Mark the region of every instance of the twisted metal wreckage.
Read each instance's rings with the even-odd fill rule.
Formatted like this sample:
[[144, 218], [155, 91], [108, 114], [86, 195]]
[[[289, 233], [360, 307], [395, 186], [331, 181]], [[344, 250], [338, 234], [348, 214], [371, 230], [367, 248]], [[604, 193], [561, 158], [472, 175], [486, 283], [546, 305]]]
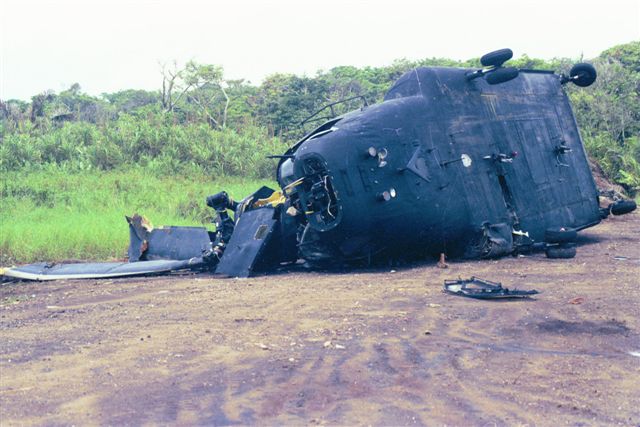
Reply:
[[320, 117], [325, 108], [307, 120], [329, 119], [278, 157], [277, 176], [280, 191], [264, 187], [240, 201], [234, 201], [224, 191], [207, 198], [207, 204], [217, 212], [217, 232], [209, 232], [203, 227], [152, 227], [142, 216], [127, 217], [131, 236], [127, 263], [37, 264], [5, 270], [5, 275], [27, 279], [114, 277], [166, 272], [184, 269], [206, 269], [222, 275], [244, 277], [303, 259], [308, 265], [322, 267], [350, 264], [366, 265], [376, 261], [444, 253], [452, 257], [490, 258], [535, 248], [545, 248], [548, 257], [569, 258], [574, 256], [577, 231], [596, 225], [610, 213], [621, 214], [635, 210], [635, 202], [621, 199], [601, 209], [599, 196], [564, 86], [568, 82], [584, 87], [596, 81], [595, 67], [584, 63], [575, 65], [568, 76], [540, 70], [518, 69], [502, 65], [513, 56], [508, 48], [481, 57], [482, 69], [426, 67], [414, 69], [401, 76], [386, 94], [382, 103], [364, 107], [337, 117]]

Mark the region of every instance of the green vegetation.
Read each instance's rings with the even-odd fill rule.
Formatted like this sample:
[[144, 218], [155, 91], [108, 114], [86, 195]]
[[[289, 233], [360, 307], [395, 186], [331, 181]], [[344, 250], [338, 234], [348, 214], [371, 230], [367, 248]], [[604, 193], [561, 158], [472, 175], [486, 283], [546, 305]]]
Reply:
[[128, 229], [124, 216], [139, 213], [150, 219], [154, 225], [189, 225], [210, 224], [213, 211], [205, 206], [204, 201], [207, 196], [222, 188], [226, 189], [234, 197], [241, 198], [254, 191], [262, 185], [275, 186], [271, 181], [234, 178], [212, 179], [204, 174], [185, 176], [161, 177], [144, 168], [132, 168], [125, 170], [79, 172], [70, 174], [55, 167], [35, 172], [12, 172], [5, 176], [2, 185], [2, 204], [0, 208], [0, 264], [5, 265], [15, 262], [28, 262], [40, 260], [83, 259], [121, 259], [125, 256], [128, 243]]
[[274, 172], [275, 161], [265, 156], [284, 151], [287, 147], [280, 139], [266, 136], [264, 129], [248, 125], [239, 131], [231, 129], [214, 130], [202, 123], [189, 123], [182, 125], [167, 123], [163, 114], [150, 120], [141, 120], [126, 113], [101, 126], [85, 122], [67, 122], [41, 133], [28, 122], [24, 124], [27, 131], [8, 133], [0, 147], [0, 168], [3, 172], [16, 171], [36, 171], [54, 166], [61, 170], [72, 172], [123, 168], [143, 167], [159, 174], [171, 175], [178, 174], [205, 174], [213, 176], [271, 177]]
[[600, 164], [608, 178], [622, 185], [631, 196], [640, 192], [640, 41], [611, 48], [602, 53], [594, 62], [598, 72], [598, 78], [595, 84], [585, 90], [575, 88], [570, 91], [570, 96], [586, 148], [591, 157]]
[[[94, 259], [121, 258], [126, 245], [127, 229], [122, 215], [137, 211], [148, 216], [154, 223], [187, 224], [207, 222], [204, 196], [225, 187], [245, 196], [260, 184], [256, 180], [273, 179], [274, 160], [266, 159], [268, 154], [279, 154], [313, 126], [303, 129], [298, 124], [326, 103], [362, 95], [370, 103], [379, 102], [394, 80], [412, 67], [437, 65], [470, 67], [479, 65], [478, 58], [463, 62], [440, 58], [415, 61], [399, 60], [386, 67], [337, 67], [311, 77], [286, 74], [269, 75], [259, 87], [240, 80], [227, 80], [220, 66], [190, 62], [181, 67], [171, 63], [162, 70], [162, 84], [158, 91], [126, 90], [97, 97], [86, 95], [77, 83], [61, 93], [46, 92], [32, 97], [31, 102], [0, 100], [0, 172], [3, 177], [0, 212], [0, 262], [72, 258]], [[592, 159], [599, 163], [609, 179], [622, 185], [630, 195], [640, 194], [640, 41], [611, 48], [592, 60], [599, 73], [598, 81], [588, 89], [566, 85], [586, 147]], [[566, 74], [577, 59], [561, 58], [547, 61], [524, 56], [512, 61], [514, 67], [552, 69]], [[360, 100], [355, 99], [336, 110], [338, 114], [360, 106]]]

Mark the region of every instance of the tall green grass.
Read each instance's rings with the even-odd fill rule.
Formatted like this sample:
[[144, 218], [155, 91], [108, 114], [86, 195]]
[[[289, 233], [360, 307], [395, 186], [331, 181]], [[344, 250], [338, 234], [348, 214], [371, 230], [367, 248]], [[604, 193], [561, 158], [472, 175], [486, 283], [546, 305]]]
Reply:
[[71, 171], [107, 170], [142, 167], [157, 174], [178, 175], [202, 174], [249, 177], [258, 179], [272, 176], [276, 162], [266, 156], [283, 153], [288, 147], [283, 141], [272, 136], [264, 128], [248, 125], [239, 130], [231, 129], [213, 130], [207, 124], [197, 123], [181, 125], [172, 123], [168, 115], [152, 116], [144, 120], [123, 113], [117, 120], [101, 125], [83, 122], [71, 122], [48, 129], [38, 128], [28, 122], [24, 123], [24, 129], [3, 133], [0, 125], [0, 172], [11, 171], [32, 171], [54, 166]]
[[276, 189], [276, 184], [268, 180], [244, 179], [235, 177], [211, 178], [205, 175], [171, 176], [156, 175], [144, 168], [129, 168], [125, 170], [73, 172], [69, 173], [58, 167], [51, 166], [42, 170], [29, 172], [5, 172], [2, 180], [0, 214], [0, 264], [5, 265], [41, 261], [74, 259], [85, 260], [111, 260], [124, 258], [128, 244], [128, 226], [123, 216], [138, 213], [145, 216], [155, 225], [209, 225], [214, 212], [204, 204], [206, 196], [225, 189], [237, 199], [249, 194], [264, 184]]

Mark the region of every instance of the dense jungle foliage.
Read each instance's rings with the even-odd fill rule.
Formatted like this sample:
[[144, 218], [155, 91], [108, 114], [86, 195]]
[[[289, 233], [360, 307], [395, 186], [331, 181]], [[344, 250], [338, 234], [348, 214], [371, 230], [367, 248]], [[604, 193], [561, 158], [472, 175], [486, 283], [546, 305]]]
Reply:
[[[270, 154], [278, 154], [314, 125], [299, 127], [300, 122], [327, 103], [350, 97], [362, 96], [370, 103], [379, 102], [390, 85], [404, 72], [416, 66], [479, 66], [479, 60], [457, 61], [440, 58], [433, 58], [416, 61], [399, 60], [386, 67], [338, 67], [309, 76], [275, 74], [268, 77], [258, 86], [239, 80], [226, 80], [221, 66], [190, 62], [183, 66], [167, 64], [158, 76], [158, 91], [125, 90], [96, 97], [85, 94], [77, 83], [61, 93], [45, 92], [32, 97], [31, 102], [12, 100], [0, 101], [0, 172], [36, 171], [53, 166], [67, 172], [122, 169], [141, 167], [159, 175], [186, 174], [196, 171], [212, 176], [272, 177], [275, 162], [264, 157]], [[640, 41], [612, 47], [591, 60], [599, 74], [597, 82], [587, 89], [566, 85], [588, 153], [601, 165], [607, 177], [624, 186], [632, 195], [640, 189]], [[578, 59], [541, 60], [524, 56], [510, 62], [516, 67], [548, 69], [566, 73]], [[361, 98], [342, 105], [337, 114], [360, 106]]]

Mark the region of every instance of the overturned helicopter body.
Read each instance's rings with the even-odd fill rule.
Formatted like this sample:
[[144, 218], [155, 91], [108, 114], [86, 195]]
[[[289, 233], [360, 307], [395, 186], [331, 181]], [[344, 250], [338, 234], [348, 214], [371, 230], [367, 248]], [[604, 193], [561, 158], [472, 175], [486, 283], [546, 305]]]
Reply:
[[[222, 214], [222, 222], [228, 222], [226, 236], [219, 232], [214, 251], [221, 254], [216, 272], [232, 275], [248, 275], [251, 271], [302, 258], [312, 265], [325, 266], [347, 263], [361, 263], [404, 256], [446, 253], [454, 257], [479, 258], [509, 254], [548, 239], [549, 233], [556, 233], [554, 244], [570, 240], [570, 233], [598, 224], [608, 212], [600, 208], [598, 193], [563, 84], [572, 81], [580, 86], [589, 86], [596, 78], [592, 65], [578, 64], [567, 77], [544, 71], [501, 67], [513, 54], [507, 49], [484, 55], [482, 71], [450, 68], [417, 68], [406, 73], [388, 90], [383, 102], [331, 119], [304, 137], [281, 156], [276, 173], [281, 191], [264, 189], [236, 204], [224, 192], [209, 198], [207, 203]], [[235, 211], [235, 225], [223, 213], [228, 209]]]
[[283, 187], [302, 180], [286, 197], [301, 214], [306, 231], [298, 243], [303, 256], [339, 257], [346, 259], [370, 256], [375, 253], [414, 250], [468, 257], [495, 256], [512, 252], [526, 232], [532, 240], [542, 241], [546, 229], [553, 227], [587, 228], [600, 222], [598, 195], [567, 97], [561, 87], [559, 77], [547, 72], [520, 71], [518, 78], [505, 83], [490, 85], [483, 79], [468, 80], [466, 70], [446, 68], [422, 68], [406, 73], [388, 92], [383, 103], [330, 122], [290, 149], [278, 169], [278, 181]]
[[587, 64], [577, 64], [568, 77], [547, 71], [506, 68], [501, 65], [513, 55], [506, 49], [483, 56], [481, 70], [430, 67], [413, 69], [402, 76], [385, 95], [383, 102], [330, 119], [280, 155], [277, 170], [278, 192], [265, 187], [236, 203], [224, 191], [208, 198], [206, 203], [217, 211], [217, 232], [211, 233], [202, 228], [167, 227], [153, 230], [140, 217], [128, 218], [131, 234], [129, 262], [192, 259], [191, 265], [202, 266], [228, 276], [243, 276], [302, 259], [312, 266], [324, 267], [348, 264], [366, 264], [380, 260], [445, 253], [450, 257], [482, 258], [509, 254], [540, 244], [561, 245], [554, 250], [562, 257], [572, 256], [571, 243], [576, 231], [596, 225], [612, 210], [620, 214], [635, 209], [633, 202], [622, 201], [608, 209], [600, 209], [599, 196], [564, 86], [568, 82], [587, 87], [596, 79], [594, 68]]

